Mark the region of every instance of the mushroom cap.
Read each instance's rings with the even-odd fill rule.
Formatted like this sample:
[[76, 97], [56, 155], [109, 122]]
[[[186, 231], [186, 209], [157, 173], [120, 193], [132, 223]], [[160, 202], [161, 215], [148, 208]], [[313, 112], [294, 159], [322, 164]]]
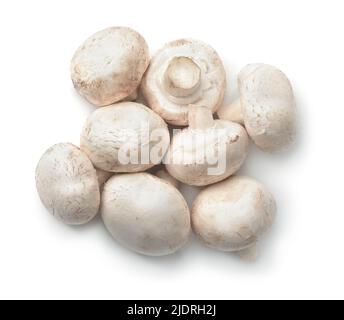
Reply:
[[[226, 84], [226, 77], [225, 70], [219, 56], [213, 48], [202, 42], [190, 39], [181, 39], [166, 44], [152, 59], [149, 67], [143, 79], [141, 87], [143, 94], [147, 101], [149, 106], [163, 118], [167, 122], [174, 125], [188, 125], [188, 105], [207, 107], [215, 112], [223, 102], [224, 95]], [[174, 96], [169, 94], [164, 88], [162, 84], [165, 73], [168, 72], [173, 83], [178, 82], [178, 86], [183, 88], [188, 86], [195, 81], [194, 76], [199, 74], [196, 69], [200, 69], [200, 83], [195, 92], [187, 96]], [[194, 63], [184, 63], [185, 68], [178, 68], [180, 60], [187, 58]], [[169, 69], [170, 61], [176, 61], [173, 74]], [[192, 64], [196, 65], [196, 68]]]
[[98, 213], [100, 202], [100, 194], [96, 171], [85, 153], [75, 146], [69, 143], [61, 143], [53, 146], [47, 150], [41, 158], [36, 169], [36, 185], [41, 200], [45, 207], [58, 219], [67, 224], [74, 225], [78, 225], [86, 223], [92, 219]]
[[104, 224], [115, 240], [132, 250], [145, 255], [156, 256], [168, 255], [173, 253], [185, 245], [189, 238], [191, 232], [190, 213], [186, 202], [180, 192], [169, 183], [148, 173], [137, 173], [133, 174], [122, 174], [113, 176], [105, 185], [102, 195], [102, 200], [101, 213]]
[[[169, 132], [166, 124], [161, 117], [160, 117], [147, 107], [141, 104], [132, 102], [124, 102], [95, 110], [87, 119], [81, 135], [81, 149], [88, 155], [95, 167], [106, 171], [115, 172], [135, 172], [144, 171], [152, 167], [160, 162], [168, 148], [170, 140]], [[161, 151], [156, 155], [156, 159], [147, 159], [147, 162], [141, 161], [142, 149], [146, 146], [151, 152], [155, 147]], [[137, 153], [138, 157], [137, 161], [131, 161], [127, 163], [122, 161], [123, 157], [127, 154], [126, 150], [133, 150], [132, 154]], [[159, 134], [162, 140], [153, 138], [155, 134]]]
[[[247, 156], [248, 152], [249, 140], [245, 129], [240, 125], [236, 123], [224, 120], [214, 120], [214, 126], [209, 129], [203, 130], [187, 128], [174, 135], [172, 142], [166, 155], [166, 169], [176, 179], [188, 185], [203, 186], [215, 183], [225, 179], [234, 173], [240, 168]], [[208, 154], [208, 159], [213, 156], [217, 155], [218, 160], [224, 159], [224, 170], [214, 174], [209, 174], [208, 168], [216, 168], [217, 164], [213, 164], [205, 161]]]
[[106, 106], [124, 99], [132, 94], [140, 84], [143, 75], [149, 64], [149, 50], [145, 40], [138, 32], [126, 27], [111, 27], [98, 32], [89, 38], [78, 48], [71, 61], [71, 77], [77, 91], [90, 102], [97, 106]]
[[293, 91], [289, 80], [281, 71], [272, 66], [264, 64], [250, 64], [242, 69], [238, 77], [238, 83], [245, 126], [248, 133], [256, 145], [261, 149], [268, 152], [280, 151], [288, 148], [294, 140], [296, 125], [296, 111]]
[[250, 247], [256, 243], [259, 236], [267, 230], [271, 225], [274, 219], [276, 211], [276, 206], [274, 198], [265, 188], [262, 184], [251, 178], [243, 176], [235, 176], [209, 187], [200, 192], [194, 203], [191, 214], [193, 229], [203, 242], [210, 247], [223, 251], [238, 251]]

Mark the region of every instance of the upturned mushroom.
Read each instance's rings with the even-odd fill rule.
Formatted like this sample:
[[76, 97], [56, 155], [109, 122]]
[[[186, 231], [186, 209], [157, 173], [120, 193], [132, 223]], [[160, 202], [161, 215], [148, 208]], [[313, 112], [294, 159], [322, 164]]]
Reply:
[[134, 174], [121, 174], [113, 176], [105, 185], [102, 195], [101, 215], [107, 229], [115, 240], [132, 250], [141, 254], [153, 256], [159, 256], [171, 254], [175, 252], [184, 246], [188, 240], [191, 232], [190, 215], [187, 204], [183, 197], [178, 190], [169, 183], [148, 173], [136, 173]]
[[106, 106], [122, 100], [134, 94], [140, 83], [143, 75], [149, 64], [149, 50], [145, 40], [138, 32], [126, 27], [111, 27], [96, 33], [86, 40], [77, 50], [73, 57], [71, 64], [71, 77], [76, 90], [90, 102], [97, 106]]
[[135, 172], [144, 171], [160, 163], [169, 146], [170, 138], [169, 132], [166, 123], [155, 113], [144, 105], [132, 102], [123, 102], [113, 105], [98, 109], [89, 116], [83, 129], [81, 136], [81, 148], [89, 157], [96, 168], [111, 172]]
[[218, 54], [211, 47], [204, 43], [199, 41], [188, 39], [181, 39], [166, 44], [152, 59], [149, 67], [143, 79], [141, 88], [149, 106], [163, 118], [167, 122], [174, 125], [188, 125], [188, 113], [190, 106], [200, 106], [205, 107], [214, 112], [219, 108], [223, 101], [226, 84], [226, 77], [224, 67]]
[[240, 125], [236, 123], [224, 120], [214, 120], [210, 109], [202, 107], [189, 107], [189, 128], [183, 130], [174, 135], [172, 142], [166, 155], [165, 162], [167, 171], [176, 179], [188, 185], [203, 186], [218, 182], [228, 177], [237, 171], [243, 163], [248, 153], [249, 140], [245, 129]]
[[272, 66], [264, 64], [250, 64], [243, 68], [239, 74], [238, 79], [238, 83], [240, 98], [228, 107], [218, 110], [218, 114], [220, 118], [229, 120], [244, 124], [249, 135], [257, 146], [264, 151], [271, 152], [281, 151], [288, 148], [292, 144], [294, 140], [296, 128], [296, 110], [294, 97], [292, 87], [287, 77], [279, 70]]
[[100, 194], [96, 171], [85, 153], [75, 146], [69, 143], [61, 143], [53, 146], [47, 150], [41, 158], [36, 169], [36, 184], [39, 195], [42, 202], [49, 212], [57, 218], [67, 224], [74, 225], [78, 225], [86, 223], [92, 219], [98, 213], [100, 202]]
[[226, 180], [206, 188], [198, 195], [194, 203], [191, 214], [193, 230], [206, 245], [212, 248], [223, 251], [239, 251], [250, 248], [256, 245], [259, 237], [272, 225], [276, 211], [276, 204], [274, 198], [265, 188], [262, 184], [251, 178], [240, 176], [235, 176]]

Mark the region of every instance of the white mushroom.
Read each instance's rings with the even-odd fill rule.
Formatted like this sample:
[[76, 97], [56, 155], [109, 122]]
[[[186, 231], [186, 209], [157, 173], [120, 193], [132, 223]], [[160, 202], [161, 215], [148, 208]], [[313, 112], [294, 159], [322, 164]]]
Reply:
[[121, 174], [113, 176], [105, 185], [102, 195], [101, 215], [107, 229], [116, 240], [130, 249], [137, 252], [145, 255], [156, 256], [167, 255], [173, 253], [185, 245], [188, 240], [191, 231], [189, 210], [186, 202], [178, 190], [169, 183], [148, 173], [137, 173], [133, 174]]
[[276, 211], [276, 205], [273, 196], [266, 190], [264, 186], [255, 180], [244, 176], [235, 176], [209, 187], [200, 192], [194, 203], [191, 216], [193, 228], [196, 233], [205, 244], [212, 248], [224, 251], [239, 251], [254, 246], [259, 238], [271, 225], [274, 219]]
[[204, 43], [199, 41], [187, 39], [181, 39], [167, 44], [152, 58], [151, 63], [143, 79], [141, 88], [149, 106], [156, 112], [166, 121], [171, 124], [178, 125], [188, 125], [188, 111], [190, 106], [200, 106], [205, 107], [214, 112], [219, 108], [223, 101], [226, 84], [226, 77], [224, 68], [220, 58], [216, 52], [211, 47]]
[[123, 102], [114, 105], [98, 109], [91, 114], [87, 120], [81, 135], [81, 148], [88, 155], [95, 167], [106, 171], [115, 172], [133, 172], [144, 171], [160, 163], [169, 145], [170, 138], [168, 129], [166, 123], [156, 114], [152, 110], [141, 104], [130, 102]]
[[179, 185], [179, 181], [177, 180], [168, 173], [165, 169], [160, 169], [162, 170], [159, 170], [154, 174], [158, 177], [168, 182], [178, 189]]
[[87, 223], [97, 214], [100, 202], [100, 194], [96, 171], [85, 153], [75, 146], [68, 143], [61, 143], [55, 145], [46, 151], [38, 163], [36, 170], [36, 185], [41, 200], [45, 207], [57, 218], [67, 224], [76, 225]]
[[189, 128], [185, 129], [174, 135], [173, 139], [166, 156], [166, 168], [169, 173], [178, 180], [188, 185], [203, 186], [218, 182], [228, 177], [237, 171], [243, 163], [248, 153], [248, 146], [249, 142], [247, 134], [244, 128], [240, 125], [236, 123], [224, 120], [214, 120], [210, 109], [199, 107], [191, 107], [189, 113]]
[[296, 111], [293, 91], [289, 80], [281, 71], [272, 66], [264, 64], [251, 64], [242, 69], [238, 77], [238, 83], [240, 95], [240, 100], [235, 101], [232, 105], [227, 108], [221, 108], [218, 112], [219, 118], [244, 123], [249, 135], [257, 146], [261, 149], [268, 152], [273, 152], [283, 150], [287, 148], [293, 143], [295, 134], [296, 124]]
[[135, 31], [126, 27], [111, 27], [96, 33], [86, 40], [78, 49], [74, 55], [71, 64], [71, 76], [76, 90], [90, 102], [97, 106], [106, 106], [124, 99], [133, 94], [139, 85], [143, 75], [149, 64], [149, 49], [143, 37]]

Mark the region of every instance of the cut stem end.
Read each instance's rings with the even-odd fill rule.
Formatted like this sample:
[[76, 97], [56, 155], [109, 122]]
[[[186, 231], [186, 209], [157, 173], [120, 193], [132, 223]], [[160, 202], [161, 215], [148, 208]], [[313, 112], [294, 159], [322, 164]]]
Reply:
[[166, 91], [170, 94], [175, 97], [186, 97], [191, 95], [199, 88], [201, 81], [201, 70], [197, 64], [190, 58], [186, 57], [174, 57], [169, 63], [164, 75], [164, 86]]

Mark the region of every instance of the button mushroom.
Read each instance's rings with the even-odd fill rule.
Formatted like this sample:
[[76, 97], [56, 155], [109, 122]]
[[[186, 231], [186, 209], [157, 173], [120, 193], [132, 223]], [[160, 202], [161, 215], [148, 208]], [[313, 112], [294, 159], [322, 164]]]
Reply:
[[80, 46], [74, 55], [71, 64], [71, 76], [76, 90], [90, 102], [97, 106], [106, 106], [124, 99], [133, 94], [139, 85], [143, 75], [149, 64], [149, 49], [143, 37], [138, 33], [130, 28], [122, 27], [112, 27], [98, 32], [90, 37]]
[[67, 224], [74, 225], [84, 224], [91, 220], [98, 212], [100, 203], [100, 194], [96, 171], [85, 153], [75, 146], [68, 143], [61, 143], [55, 145], [46, 151], [38, 163], [36, 170], [36, 185], [41, 200], [45, 207], [57, 218]]
[[209, 187], [200, 192], [194, 203], [191, 214], [193, 229], [203, 242], [209, 247], [223, 251], [238, 251], [249, 248], [255, 245], [258, 239], [271, 225], [274, 219], [276, 211], [276, 205], [273, 196], [266, 190], [264, 186], [255, 180], [244, 176], [235, 176]]
[[166, 156], [166, 168], [169, 173], [178, 180], [188, 185], [203, 186], [218, 182], [228, 177], [237, 171], [241, 167], [248, 153], [248, 146], [249, 142], [247, 134], [244, 128], [240, 125], [236, 123], [224, 120], [214, 120], [210, 109], [199, 107], [190, 107], [189, 112], [189, 128], [185, 129], [174, 135], [173, 139]]
[[294, 141], [296, 122], [296, 111], [293, 91], [289, 80], [281, 71], [272, 66], [264, 64], [251, 64], [242, 69], [238, 77], [238, 84], [240, 95], [240, 100], [235, 101], [229, 108], [222, 108], [217, 112], [220, 118], [234, 121], [245, 124], [246, 129], [249, 135], [257, 146], [264, 151], [273, 152], [287, 149]]
[[96, 168], [111, 172], [133, 172], [144, 171], [160, 163], [169, 145], [170, 137], [166, 123], [156, 114], [152, 110], [141, 104], [130, 102], [123, 102], [114, 105], [98, 109], [89, 116], [83, 129], [81, 136], [81, 148], [90, 158]]
[[174, 125], [188, 125], [188, 114], [189, 106], [200, 106], [205, 107], [214, 112], [219, 108], [223, 101], [226, 84], [226, 77], [224, 68], [220, 58], [216, 52], [208, 45], [199, 41], [187, 39], [182, 39], [167, 44], [152, 58], [151, 63], [143, 79], [142, 86], [142, 91], [150, 107], [162, 117], [167, 122]]
[[121, 174], [113, 176], [105, 185], [102, 195], [102, 202], [101, 213], [105, 226], [114, 238], [116, 240], [132, 250], [145, 255], [156, 256], [167, 255], [173, 253], [185, 245], [189, 238], [191, 230], [190, 221], [190, 213], [186, 202], [178, 190], [169, 183], [148, 173], [137, 173], [133, 174]]

